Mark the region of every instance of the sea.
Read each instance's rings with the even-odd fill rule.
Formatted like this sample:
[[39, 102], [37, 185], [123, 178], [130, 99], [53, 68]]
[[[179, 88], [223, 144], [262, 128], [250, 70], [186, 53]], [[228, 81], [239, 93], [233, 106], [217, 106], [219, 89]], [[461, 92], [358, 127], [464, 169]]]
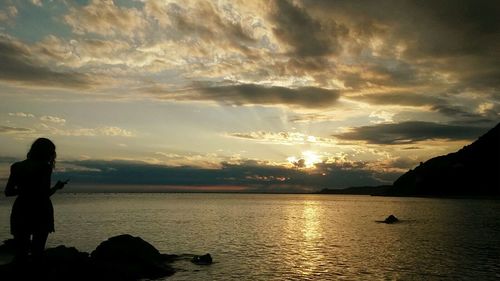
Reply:
[[[195, 265], [184, 259], [173, 263], [178, 272], [163, 280], [500, 280], [500, 200], [407, 198], [337, 195], [269, 194], [171, 193], [88, 194], [55, 194], [52, 199], [55, 210], [56, 232], [49, 236], [47, 248], [63, 244], [89, 253], [101, 242], [112, 236], [126, 233], [140, 237], [152, 244], [163, 253], [178, 254], [211, 254], [214, 264], [207, 266]], [[0, 240], [9, 239], [9, 217], [13, 199], [2, 197], [0, 201]], [[393, 213], [402, 222], [394, 224], [377, 223]]]

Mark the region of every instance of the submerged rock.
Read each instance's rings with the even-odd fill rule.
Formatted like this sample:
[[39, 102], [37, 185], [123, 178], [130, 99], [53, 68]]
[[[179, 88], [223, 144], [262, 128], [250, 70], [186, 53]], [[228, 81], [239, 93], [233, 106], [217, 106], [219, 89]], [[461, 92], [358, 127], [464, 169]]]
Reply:
[[391, 215], [386, 218], [383, 222], [388, 224], [392, 224], [400, 221], [399, 220], [399, 219], [395, 217], [395, 216], [391, 214]]
[[209, 265], [213, 263], [213, 261], [211, 256], [208, 252], [207, 254], [200, 256], [194, 256], [191, 260], [192, 263], [199, 265]]

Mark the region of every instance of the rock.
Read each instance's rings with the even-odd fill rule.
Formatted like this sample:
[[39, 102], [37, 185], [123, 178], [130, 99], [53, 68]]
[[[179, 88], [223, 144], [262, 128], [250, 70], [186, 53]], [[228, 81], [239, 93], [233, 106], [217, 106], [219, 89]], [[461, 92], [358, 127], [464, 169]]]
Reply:
[[5, 239], [2, 245], [0, 245], [0, 254], [5, 255], [14, 255], [15, 253], [15, 243], [14, 239], [7, 239], [6, 241]]
[[163, 261], [167, 263], [171, 263], [180, 259], [181, 256], [180, 255], [172, 254], [161, 254], [162, 258]]
[[175, 255], [160, 254], [158, 250], [141, 238], [128, 235], [120, 235], [109, 239], [101, 243], [91, 254], [79, 251], [72, 247], [60, 246], [46, 250], [42, 259], [37, 260], [29, 259], [21, 262], [16, 261], [0, 266], [0, 280], [19, 280], [86, 281], [90, 280], [105, 281], [133, 281], [143, 279], [154, 279], [169, 276], [175, 273], [175, 270], [166, 263], [173, 261]]
[[89, 254], [85, 252], [79, 252], [76, 248], [72, 247], [68, 247], [61, 245], [54, 248], [50, 248], [45, 251], [44, 256], [44, 260], [48, 262], [57, 263], [64, 263], [85, 262], [89, 262]]
[[194, 256], [191, 260], [194, 264], [201, 265], [209, 265], [213, 263], [213, 261], [211, 256], [208, 252], [207, 254], [200, 256]]
[[91, 259], [106, 276], [111, 276], [120, 275], [122, 279], [113, 279], [116, 280], [135, 280], [145, 278], [153, 279], [171, 275], [175, 272], [173, 268], [165, 264], [166, 260], [164, 255], [160, 254], [160, 252], [150, 244], [139, 237], [135, 237], [126, 234], [113, 237], [101, 243], [91, 254]]
[[94, 270], [88, 253], [79, 251], [73, 247], [67, 247], [62, 245], [54, 248], [50, 248], [46, 250], [42, 261], [43, 269], [45, 270], [49, 280], [89, 280], [98, 276], [97, 272]]
[[399, 219], [395, 217], [395, 216], [391, 214], [391, 215], [386, 218], [383, 222], [389, 224], [391, 224], [399, 222]]
[[0, 280], [50, 280], [55, 281], [72, 280], [76, 281], [97, 280], [99, 275], [93, 270], [88, 253], [80, 252], [76, 249], [63, 246], [57, 246], [59, 247], [47, 249], [41, 259], [36, 260], [31, 258], [23, 261], [12, 261], [11, 263], [0, 266]]
[[98, 245], [96, 249], [91, 253], [91, 257], [96, 260], [121, 260], [125, 261], [134, 260], [152, 261], [153, 262], [160, 261], [164, 258], [157, 249], [149, 243], [138, 237], [134, 237], [127, 234], [112, 237]]

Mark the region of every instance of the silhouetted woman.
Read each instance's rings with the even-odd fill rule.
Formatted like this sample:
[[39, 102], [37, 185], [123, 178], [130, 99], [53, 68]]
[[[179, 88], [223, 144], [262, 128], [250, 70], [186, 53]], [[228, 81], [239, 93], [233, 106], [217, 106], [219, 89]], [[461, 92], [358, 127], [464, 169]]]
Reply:
[[5, 191], [5, 196], [17, 196], [12, 209], [10, 225], [12, 234], [16, 243], [17, 249], [16, 259], [23, 260], [27, 258], [30, 251], [34, 259], [41, 256], [44, 250], [46, 241], [49, 233], [54, 231], [54, 224], [53, 207], [50, 198], [57, 190], [63, 188], [67, 182], [58, 181], [51, 189], [51, 175], [55, 165], [56, 153], [54, 144], [49, 139], [43, 138], [38, 138], [32, 145], [27, 155], [27, 159], [23, 161], [14, 163], [11, 167], [10, 176]]

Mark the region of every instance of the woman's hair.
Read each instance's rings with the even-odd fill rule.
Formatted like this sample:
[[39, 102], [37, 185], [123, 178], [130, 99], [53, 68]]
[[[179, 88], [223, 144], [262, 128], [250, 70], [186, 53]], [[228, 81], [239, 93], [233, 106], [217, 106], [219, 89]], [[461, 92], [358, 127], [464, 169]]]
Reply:
[[27, 154], [27, 158], [33, 160], [43, 161], [49, 163], [54, 169], [55, 165], [56, 153], [56, 148], [53, 142], [46, 138], [37, 138], [33, 143], [28, 153]]

